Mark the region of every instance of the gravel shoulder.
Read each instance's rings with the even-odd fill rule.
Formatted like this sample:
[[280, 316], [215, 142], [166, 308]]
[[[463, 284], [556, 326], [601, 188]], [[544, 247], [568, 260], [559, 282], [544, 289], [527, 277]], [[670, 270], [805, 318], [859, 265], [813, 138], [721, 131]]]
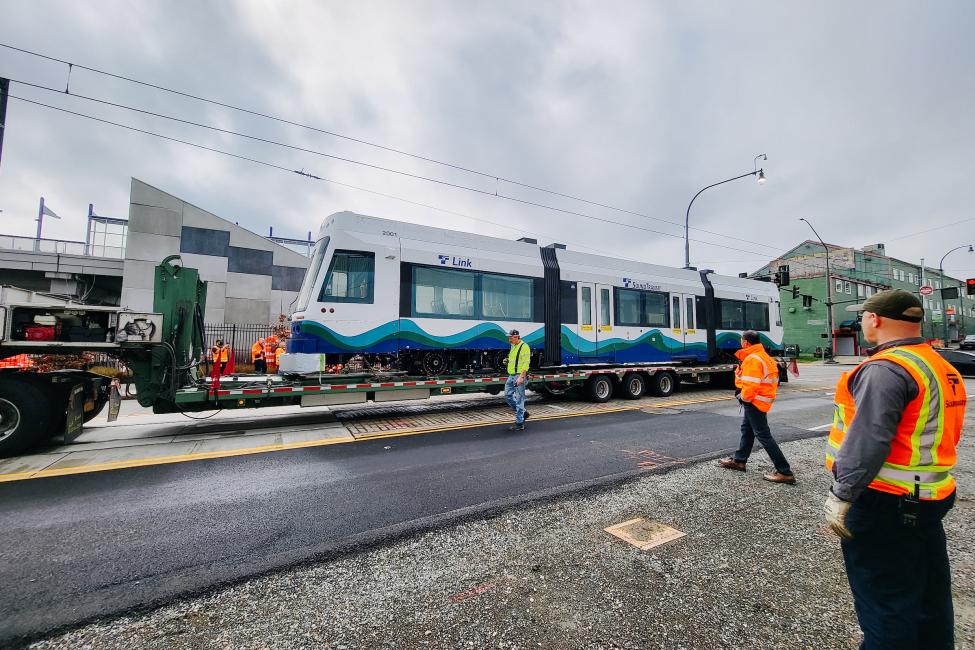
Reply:
[[[771, 467], [763, 451], [757, 450], [746, 474], [721, 470], [711, 461], [655, 472], [614, 488], [509, 511], [498, 517], [466, 523], [405, 539], [381, 548], [261, 578], [144, 613], [93, 624], [34, 643], [31, 648], [603, 648], [856, 648], [860, 638], [837, 541], [823, 525], [821, 507], [829, 482], [823, 465], [824, 437], [782, 445], [800, 480], [796, 487], [768, 484], [760, 476]], [[955, 595], [957, 648], [975, 648], [975, 469], [975, 428], [970, 417], [960, 451], [958, 503], [946, 521]], [[675, 526], [687, 536], [645, 552], [606, 534], [602, 528], [640, 516]]]

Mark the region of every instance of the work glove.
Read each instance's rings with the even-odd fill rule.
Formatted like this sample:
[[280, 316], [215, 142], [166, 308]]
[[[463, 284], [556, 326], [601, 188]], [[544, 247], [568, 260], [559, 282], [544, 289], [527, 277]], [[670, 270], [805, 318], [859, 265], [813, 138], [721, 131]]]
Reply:
[[830, 491], [824, 505], [824, 512], [826, 520], [833, 532], [843, 539], [852, 539], [853, 535], [846, 526], [846, 519], [852, 503], [842, 500]]

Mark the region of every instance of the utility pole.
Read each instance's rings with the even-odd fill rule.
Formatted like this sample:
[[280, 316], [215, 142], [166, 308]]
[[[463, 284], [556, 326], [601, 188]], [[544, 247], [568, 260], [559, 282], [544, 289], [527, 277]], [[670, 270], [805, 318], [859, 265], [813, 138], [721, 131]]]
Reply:
[[7, 100], [10, 80], [6, 78], [0, 78], [0, 160], [2, 160], [2, 153], [6, 119]]
[[830, 274], [830, 268], [829, 249], [816, 230], [808, 220], [803, 217], [798, 220], [806, 222], [822, 245], [825, 251], [825, 273], [827, 284], [827, 298], [826, 302], [827, 316], [827, 343], [829, 350], [829, 358], [827, 359], [826, 351], [823, 352], [823, 360], [824, 364], [833, 364], [838, 363], [834, 360], [835, 355], [833, 333], [833, 298], [832, 293], [833, 281]]

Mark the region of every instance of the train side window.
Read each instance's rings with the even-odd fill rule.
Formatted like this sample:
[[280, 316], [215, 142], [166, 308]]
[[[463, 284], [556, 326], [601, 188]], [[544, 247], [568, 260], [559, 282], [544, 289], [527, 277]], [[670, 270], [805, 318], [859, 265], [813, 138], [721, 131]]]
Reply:
[[375, 262], [374, 253], [370, 252], [357, 251], [337, 250], [333, 257], [318, 302], [339, 302], [372, 304], [374, 300], [374, 282]]
[[764, 303], [745, 302], [745, 329], [749, 329], [759, 331], [769, 331], [769, 305]]
[[581, 312], [582, 319], [581, 324], [587, 326], [592, 326], [592, 292], [591, 287], [583, 286], [581, 289], [581, 301], [582, 305]]
[[769, 307], [767, 303], [760, 303], [723, 299], [719, 301], [720, 329], [741, 331], [749, 329], [760, 331], [769, 331]]
[[695, 320], [694, 297], [686, 297], [686, 309], [687, 329], [691, 330], [695, 330], [697, 329]]
[[611, 326], [610, 309], [610, 292], [608, 288], [600, 288], [600, 311], [599, 320], [600, 326]]
[[676, 295], [672, 296], [671, 315], [671, 327], [674, 329], [681, 329], [680, 316], [680, 296]]
[[[475, 315], [475, 288], [477, 273], [454, 270], [417, 267], [414, 269], [413, 286], [413, 316], [440, 318], [452, 318], [473, 319]], [[531, 303], [529, 298], [529, 312]]]
[[485, 318], [519, 321], [532, 321], [532, 291], [533, 281], [529, 278], [485, 274], [481, 274], [480, 281], [481, 315]]
[[562, 324], [576, 324], [578, 320], [577, 290], [576, 283], [562, 280], [560, 289], [561, 295], [561, 304], [560, 308]]

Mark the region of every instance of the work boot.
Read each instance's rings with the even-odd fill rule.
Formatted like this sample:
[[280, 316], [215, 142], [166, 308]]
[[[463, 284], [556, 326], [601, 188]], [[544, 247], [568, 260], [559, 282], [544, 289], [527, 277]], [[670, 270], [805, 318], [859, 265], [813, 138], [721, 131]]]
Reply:
[[509, 432], [510, 431], [523, 431], [525, 430], [525, 426], [523, 423], [519, 424], [517, 423], [508, 427]]
[[726, 469], [741, 471], [743, 472], [746, 471], [746, 463], [737, 461], [732, 458], [726, 458], [719, 461], [718, 465]]
[[525, 422], [526, 421], [530, 418], [530, 411], [529, 413], [526, 409], [524, 417]]
[[791, 485], [796, 485], [796, 479], [794, 475], [790, 474], [783, 474], [777, 471], [762, 476], [764, 480], [775, 483], [781, 483]]

